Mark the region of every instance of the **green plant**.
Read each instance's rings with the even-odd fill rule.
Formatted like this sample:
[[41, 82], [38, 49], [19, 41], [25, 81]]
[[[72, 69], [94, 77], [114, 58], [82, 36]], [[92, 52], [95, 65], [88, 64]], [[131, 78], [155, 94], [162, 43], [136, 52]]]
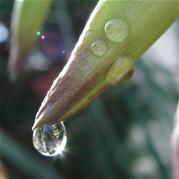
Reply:
[[177, 10], [178, 1], [126, 1], [100, 0], [91, 15], [74, 49], [68, 62], [61, 73], [54, 82], [50, 90], [44, 100], [40, 109], [36, 116], [35, 122], [33, 129], [41, 126], [44, 124], [52, 124], [59, 121], [63, 121], [82, 109], [104, 90], [112, 84], [118, 83], [125, 78], [125, 75], [131, 71], [137, 58], [141, 56], [165, 31], [177, 18], [178, 13]]
[[11, 28], [11, 34], [12, 32], [11, 41], [10, 53], [9, 62], [9, 73], [11, 80], [15, 80], [23, 70], [26, 56], [28, 55], [38, 35], [37, 32], [40, 31], [41, 27], [44, 22], [46, 17], [48, 14], [52, 0], [44, 0], [43, 3], [41, 1], [27, 0], [16, 0], [14, 6], [12, 17]]

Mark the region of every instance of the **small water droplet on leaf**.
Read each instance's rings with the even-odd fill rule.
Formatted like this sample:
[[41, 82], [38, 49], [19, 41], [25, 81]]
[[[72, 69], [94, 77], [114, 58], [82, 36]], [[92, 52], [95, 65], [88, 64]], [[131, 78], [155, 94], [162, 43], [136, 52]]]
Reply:
[[108, 49], [106, 42], [102, 40], [96, 40], [98, 41], [94, 41], [91, 46], [91, 51], [92, 51], [94, 55], [99, 56], [103, 56], [106, 52]]
[[129, 32], [129, 28], [127, 23], [125, 23], [127, 22], [121, 19], [113, 18], [115, 19], [112, 19], [108, 21], [106, 22], [108, 23], [106, 23], [104, 28], [105, 32], [106, 35], [109, 40], [115, 43], [119, 43], [123, 41], [127, 38]]

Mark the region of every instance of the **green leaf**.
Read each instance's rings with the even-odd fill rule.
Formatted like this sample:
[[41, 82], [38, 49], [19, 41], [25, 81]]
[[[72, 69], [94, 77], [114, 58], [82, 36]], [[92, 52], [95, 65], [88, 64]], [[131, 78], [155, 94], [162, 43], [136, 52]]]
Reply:
[[162, 0], [158, 1], [144, 0], [139, 1], [127, 0], [100, 0], [91, 15], [74, 49], [68, 62], [53, 84], [36, 116], [35, 122], [33, 129], [44, 124], [51, 124], [65, 120], [86, 106], [96, 97], [103, 92], [106, 88], [115, 83], [115, 78], [119, 83], [121, 78], [126, 75], [132, 69], [135, 62], [164, 32], [174, 23], [177, 18], [177, 9], [178, 1], [173, 0], [169, 1]]
[[11, 33], [12, 31], [11, 40], [10, 54], [9, 61], [9, 71], [11, 79], [15, 79], [18, 75], [23, 69], [23, 67], [25, 59], [30, 51], [37, 36], [37, 32], [40, 31], [41, 28], [48, 14], [50, 8], [51, 2], [51, 0], [43, 0], [43, 4], [41, 0], [15, 0], [14, 9], [13, 8], [11, 27]]

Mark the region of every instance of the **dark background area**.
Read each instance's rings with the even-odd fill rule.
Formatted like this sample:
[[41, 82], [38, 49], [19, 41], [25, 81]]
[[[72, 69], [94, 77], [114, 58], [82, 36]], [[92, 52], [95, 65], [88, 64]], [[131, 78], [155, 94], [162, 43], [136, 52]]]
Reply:
[[171, 161], [170, 140], [173, 126], [173, 122], [178, 96], [178, 77], [179, 61], [177, 61], [179, 48], [179, 24], [177, 21], [170, 29], [141, 59], [136, 65], [134, 76], [127, 84], [110, 88], [104, 94], [99, 97], [89, 106], [84, 110], [69, 120], [64, 123], [67, 130], [68, 142], [66, 150], [61, 157], [48, 158], [40, 155], [34, 148], [32, 142], [32, 133], [31, 129], [35, 115], [46, 93], [53, 81], [65, 64], [89, 16], [97, 1], [93, 0], [55, 0], [53, 4], [47, 20], [41, 32], [46, 36], [45, 40], [38, 38], [31, 53], [27, 58], [26, 73], [15, 82], [10, 82], [8, 77], [7, 68], [7, 64], [9, 52], [10, 23], [13, 4], [13, 0], [0, 0], [0, 178], [19, 179], [30, 179], [34, 178], [41, 179], [117, 179], [167, 179], [171, 178]]

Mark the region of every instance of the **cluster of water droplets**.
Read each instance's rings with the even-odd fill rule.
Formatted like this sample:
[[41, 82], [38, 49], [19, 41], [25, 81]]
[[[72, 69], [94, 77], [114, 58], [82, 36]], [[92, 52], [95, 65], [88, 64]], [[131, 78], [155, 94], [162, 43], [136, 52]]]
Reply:
[[[104, 28], [105, 35], [110, 42], [117, 43], [122, 43], [127, 37], [129, 33], [129, 28], [127, 22], [122, 19], [116, 18], [114, 18], [109, 20], [105, 23]], [[101, 56], [105, 55], [108, 49], [108, 46], [107, 41], [103, 40], [95, 40], [91, 45], [91, 50], [93, 54], [97, 56]]]
[[64, 150], [67, 142], [67, 138], [66, 131], [64, 124], [62, 122], [51, 125], [45, 125], [42, 127], [38, 128], [33, 131], [33, 144], [35, 148], [36, 148], [38, 152], [45, 156], [56, 156], [62, 154], [62, 153]]
[[[106, 39], [104, 40], [99, 40], [99, 39], [95, 41], [91, 44], [91, 50], [93, 54], [100, 57], [106, 54], [110, 47], [110, 43], [109, 45], [108, 42], [116, 44], [117, 43], [122, 43], [125, 41], [129, 34], [129, 28], [128, 23], [124, 20], [120, 18], [112, 18], [105, 23], [104, 27], [104, 31]], [[120, 80], [125, 74], [121, 74], [119, 68], [122, 68], [119, 66], [124, 66], [128, 63], [130, 64], [132, 60], [131, 60], [130, 56], [125, 56], [127, 57], [122, 56], [124, 57], [119, 57], [113, 65], [111, 69], [109, 71], [106, 78], [109, 83], [113, 85], [118, 83]], [[128, 62], [126, 62], [124, 64], [124, 60]]]

